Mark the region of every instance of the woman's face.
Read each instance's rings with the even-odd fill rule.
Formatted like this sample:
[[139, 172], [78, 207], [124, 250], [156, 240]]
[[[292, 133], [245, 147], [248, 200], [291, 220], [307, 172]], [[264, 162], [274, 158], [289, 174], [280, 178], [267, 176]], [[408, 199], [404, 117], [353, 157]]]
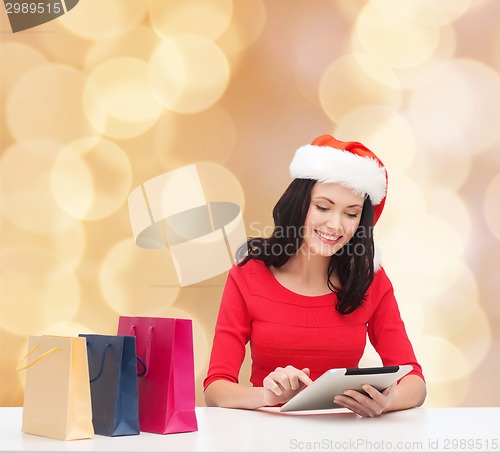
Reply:
[[336, 183], [317, 183], [312, 187], [311, 200], [304, 227], [304, 237], [302, 245], [303, 250], [310, 255], [318, 255], [330, 257], [342, 248], [354, 235], [359, 225], [365, 197], [356, 194], [350, 189]]

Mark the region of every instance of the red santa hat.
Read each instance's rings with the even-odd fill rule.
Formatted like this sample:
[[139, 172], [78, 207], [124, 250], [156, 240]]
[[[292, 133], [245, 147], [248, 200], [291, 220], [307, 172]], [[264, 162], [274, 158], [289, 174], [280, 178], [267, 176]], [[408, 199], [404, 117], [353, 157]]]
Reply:
[[323, 135], [313, 140], [312, 144], [299, 147], [290, 165], [290, 171], [292, 178], [311, 179], [327, 183], [337, 183], [349, 188], [355, 192], [364, 196], [368, 195], [374, 208], [374, 222], [376, 223], [380, 216], [385, 204], [387, 188], [387, 173], [384, 165], [375, 154], [359, 142], [342, 142], [329, 135]]

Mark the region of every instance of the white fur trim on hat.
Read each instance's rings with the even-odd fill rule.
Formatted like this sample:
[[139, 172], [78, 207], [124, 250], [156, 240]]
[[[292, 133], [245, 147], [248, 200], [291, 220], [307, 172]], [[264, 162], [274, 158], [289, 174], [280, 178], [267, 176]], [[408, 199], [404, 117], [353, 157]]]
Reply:
[[386, 171], [375, 158], [360, 156], [351, 152], [326, 146], [306, 145], [298, 148], [290, 165], [290, 171], [292, 178], [313, 179], [327, 183], [339, 183], [363, 195], [369, 194], [373, 206], [378, 205], [384, 198], [386, 194]]

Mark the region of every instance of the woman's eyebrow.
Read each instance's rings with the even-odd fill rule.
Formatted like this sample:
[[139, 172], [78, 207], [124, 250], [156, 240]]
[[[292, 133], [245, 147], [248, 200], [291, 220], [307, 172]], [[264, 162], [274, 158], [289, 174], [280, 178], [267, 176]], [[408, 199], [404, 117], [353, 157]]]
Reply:
[[327, 201], [331, 204], [336, 204], [333, 201], [326, 197], [322, 196], [317, 196], [312, 199], [323, 199]]
[[[334, 205], [335, 203], [335, 202], [326, 197], [322, 196], [317, 196], [312, 199], [323, 199], [329, 202], [329, 203]], [[362, 208], [363, 206], [359, 204], [354, 204], [346, 206], [347, 208], [351, 208], [356, 207]]]

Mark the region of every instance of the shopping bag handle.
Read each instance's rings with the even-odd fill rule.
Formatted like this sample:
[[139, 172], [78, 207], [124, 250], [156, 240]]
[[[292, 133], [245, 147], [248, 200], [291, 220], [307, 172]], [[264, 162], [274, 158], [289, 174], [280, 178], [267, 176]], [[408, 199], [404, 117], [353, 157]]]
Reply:
[[35, 345], [37, 346], [32, 347], [27, 353], [21, 360], [19, 364], [16, 368], [16, 371], [21, 371], [31, 367], [41, 360], [47, 356], [52, 353], [60, 350], [60, 348], [53, 348], [40, 355], [39, 357], [32, 362], [21, 368], [21, 364], [37, 349], [39, 349], [39, 345]]
[[[147, 360], [143, 361], [137, 356], [138, 361], [144, 366], [144, 371], [137, 376], [142, 377], [147, 377], [150, 368], [151, 352], [151, 348], [154, 326], [150, 325], [148, 329], [146, 341], [146, 359]], [[136, 325], [132, 324], [130, 328], [130, 336], [136, 336]]]
[[[111, 343], [108, 343], [104, 349], [101, 358], [101, 362], [100, 369], [96, 376], [94, 378], [90, 378], [90, 383], [92, 383], [101, 377], [102, 373], [103, 373], [105, 360], [106, 353], [111, 346], [112, 346]], [[89, 346], [89, 342], [87, 342], [87, 346]]]
[[[104, 369], [106, 352], [108, 351], [108, 349], [113, 345], [109, 342], [104, 349], [102, 354], [100, 367], [99, 371], [95, 377], [94, 378], [90, 378], [90, 383], [94, 382], [101, 377], [102, 374]], [[143, 360], [138, 357], [140, 356], [136, 356], [137, 360], [140, 362], [144, 369], [141, 373], [137, 373], [138, 376], [141, 377], [145, 375], [147, 371], [147, 369], [146, 365]], [[89, 346], [89, 342], [87, 340], [87, 346]]]
[[146, 375], [147, 371], [147, 367], [144, 361], [137, 355], [136, 354], [136, 358], [138, 362], [142, 365], [143, 369], [144, 370], [136, 375], [139, 377], [143, 377]]

